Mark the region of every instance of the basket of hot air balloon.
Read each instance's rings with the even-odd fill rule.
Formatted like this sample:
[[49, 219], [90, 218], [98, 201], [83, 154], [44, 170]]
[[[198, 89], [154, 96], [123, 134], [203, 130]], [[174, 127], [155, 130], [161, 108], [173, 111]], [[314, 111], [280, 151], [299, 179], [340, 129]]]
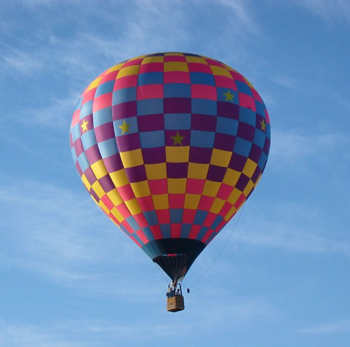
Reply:
[[224, 63], [204, 56], [186, 53], [156, 53], [129, 59], [106, 70], [87, 87], [80, 98], [73, 116], [70, 132], [70, 144], [75, 165], [82, 180], [91, 197], [107, 216], [170, 277], [176, 287], [184, 277], [197, 257], [239, 210], [258, 184], [266, 164], [270, 146], [270, 120], [264, 103], [257, 91], [245, 77]]

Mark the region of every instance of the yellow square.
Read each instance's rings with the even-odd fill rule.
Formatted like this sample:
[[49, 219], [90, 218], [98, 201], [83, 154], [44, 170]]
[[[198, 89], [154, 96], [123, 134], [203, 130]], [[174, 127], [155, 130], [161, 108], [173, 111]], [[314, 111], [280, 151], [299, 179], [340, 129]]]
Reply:
[[209, 164], [203, 164], [193, 163], [189, 163], [188, 170], [188, 178], [202, 179], [206, 179], [209, 167]]
[[101, 159], [93, 164], [91, 164], [91, 168], [95, 175], [97, 179], [99, 179], [103, 177], [108, 174], [106, 168], [102, 159]]
[[104, 204], [102, 200], [100, 200], [99, 203], [99, 207], [108, 215], [110, 211], [109, 210], [105, 204]]
[[248, 85], [250, 87], [254, 89], [255, 89], [253, 85], [251, 84], [249, 80], [244, 77], [244, 79]]
[[223, 182], [224, 183], [230, 186], [235, 186], [241, 174], [241, 173], [235, 170], [228, 168], [224, 177]]
[[168, 195], [169, 194], [164, 194], [160, 195], [152, 195], [152, 199], [154, 204], [154, 206], [156, 210], [167, 209], [169, 208]]
[[218, 66], [212, 65], [210, 66], [212, 71], [212, 72], [214, 75], [218, 75], [228, 77], [232, 79], [232, 77], [230, 73], [225, 68]]
[[149, 187], [148, 181], [141, 181], [143, 182], [130, 183], [132, 189], [134, 193], [136, 198], [144, 197], [147, 196], [151, 195]]
[[140, 65], [131, 65], [133, 66], [128, 66], [121, 69], [120, 70], [117, 76], [117, 80], [118, 79], [122, 77], [133, 75], [137, 75], [139, 73]]
[[103, 77], [99, 77], [95, 79], [87, 88], [84, 92], [85, 93], [90, 90], [97, 87], [99, 84], [102, 78]]
[[220, 198], [215, 198], [215, 199], [210, 209], [210, 212], [217, 214], [219, 213], [221, 209], [224, 205], [225, 204], [225, 200], [219, 199]]
[[205, 183], [204, 188], [202, 194], [203, 195], [207, 196], [214, 197], [216, 196], [221, 184], [220, 182], [216, 182], [207, 180]]
[[141, 65], [151, 63], [160, 63], [164, 62], [164, 57], [162, 56], [152, 56], [154, 57], [150, 57], [144, 58]]
[[144, 164], [143, 159], [142, 153], [141, 149], [137, 149], [135, 150], [124, 152], [120, 152], [121, 159], [123, 163], [124, 168], [128, 168], [142, 165]]
[[128, 62], [131, 61], [138, 60], [143, 58], [147, 56], [145, 55], [141, 55], [136, 57], [135, 57], [128, 60]]
[[119, 71], [122, 67], [124, 64], [125, 63], [121, 63], [119, 64], [114, 66], [110, 68], [107, 72], [107, 74], [114, 71]]
[[189, 146], [182, 146], [176, 147], [178, 146], [171, 147], [167, 146], [166, 149], [166, 161], [172, 163], [182, 163], [186, 162], [186, 164], [189, 160], [189, 156], [190, 148]]
[[227, 65], [223, 63], [222, 63], [225, 68], [230, 71], [237, 72], [236, 70]]
[[252, 180], [249, 180], [248, 184], [247, 185], [243, 191], [243, 193], [245, 196], [246, 197], [248, 196], [254, 187], [254, 182], [253, 184]]
[[110, 191], [106, 193], [109, 198], [115, 206], [116, 206], [122, 203], [123, 201], [117, 190], [115, 188]]
[[124, 218], [118, 210], [114, 207], [111, 211], [111, 212], [115, 217], [118, 221], [120, 223], [124, 221]]
[[232, 207], [224, 218], [226, 222], [227, 221], [230, 220], [234, 215], [237, 211], [237, 210], [233, 205]]
[[172, 194], [181, 194], [185, 193], [186, 189], [186, 183], [187, 179], [186, 178], [183, 178], [179, 179], [169, 179], [167, 180], [168, 186], [168, 192]]
[[105, 191], [104, 190], [98, 181], [94, 182], [91, 188], [93, 189], [99, 198], [100, 198], [105, 195]]
[[238, 198], [241, 196], [242, 192], [236, 188], [231, 192], [231, 193], [227, 200], [227, 201], [233, 205], [237, 202]]
[[186, 61], [189, 63], [199, 63], [203, 64], [208, 65], [207, 61], [204, 59], [200, 57], [188, 56], [186, 56]]
[[228, 167], [229, 164], [232, 156], [232, 152], [222, 150], [214, 148], [212, 152], [211, 160], [210, 164], [222, 167]]
[[183, 62], [167, 62], [165, 63], [164, 64], [164, 72], [171, 71], [184, 71], [189, 72], [187, 63]]
[[110, 173], [110, 176], [114, 185], [118, 188], [123, 186], [129, 183], [129, 181], [125, 171], [125, 169], [123, 169]]
[[132, 200], [125, 201], [125, 204], [132, 215], [135, 215], [141, 213], [141, 210], [139, 205], [136, 199], [130, 199]]
[[183, 53], [175, 52], [168, 52], [163, 55], [165, 56], [184, 56], [184, 55]]
[[90, 190], [91, 186], [84, 173], [81, 178], [83, 182], [83, 183], [87, 189], [88, 190]]
[[160, 163], [158, 164], [145, 164], [145, 168], [148, 180], [157, 179], [163, 179], [167, 177], [166, 164], [167, 163]]
[[185, 202], [184, 207], [187, 209], [197, 209], [198, 207], [201, 196], [202, 195], [196, 194], [185, 194]]
[[257, 163], [248, 158], [246, 163], [244, 167], [242, 172], [247, 176], [250, 178], [251, 178], [254, 173], [257, 166]]

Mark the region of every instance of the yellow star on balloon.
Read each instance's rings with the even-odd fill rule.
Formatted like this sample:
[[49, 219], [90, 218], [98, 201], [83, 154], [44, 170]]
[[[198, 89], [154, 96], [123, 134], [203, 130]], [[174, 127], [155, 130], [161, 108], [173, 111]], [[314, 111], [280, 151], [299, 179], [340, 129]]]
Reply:
[[81, 126], [83, 133], [86, 131], [88, 131], [88, 126], [87, 128], [88, 122], [89, 121], [84, 120], [84, 121], [81, 125]]
[[123, 120], [123, 124], [121, 126], [117, 126], [122, 130], [122, 135], [124, 135], [124, 133], [129, 133], [129, 130], [130, 124], [128, 124], [124, 121], [126, 120]]
[[260, 120], [261, 125], [261, 129], [262, 131], [266, 131], [266, 124], [264, 120], [264, 118], [261, 122]]
[[183, 145], [182, 142], [182, 140], [186, 137], [184, 136], [180, 136], [179, 132], [177, 130], [176, 136], [172, 136], [170, 137], [174, 140], [173, 145], [178, 145], [176, 144]]
[[231, 94], [230, 90], [228, 90], [227, 93], [222, 93], [226, 96], [226, 100], [224, 101], [232, 101], [233, 103], [233, 99], [234, 95], [232, 94]]

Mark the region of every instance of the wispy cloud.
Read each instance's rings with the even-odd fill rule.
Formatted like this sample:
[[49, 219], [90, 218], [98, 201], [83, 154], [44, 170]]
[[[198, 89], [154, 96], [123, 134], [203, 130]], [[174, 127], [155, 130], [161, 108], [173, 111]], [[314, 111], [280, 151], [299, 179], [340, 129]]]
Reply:
[[318, 335], [331, 334], [350, 333], [350, 320], [343, 320], [341, 321], [333, 322], [314, 326], [312, 327], [301, 329], [297, 332], [307, 334], [316, 334]]

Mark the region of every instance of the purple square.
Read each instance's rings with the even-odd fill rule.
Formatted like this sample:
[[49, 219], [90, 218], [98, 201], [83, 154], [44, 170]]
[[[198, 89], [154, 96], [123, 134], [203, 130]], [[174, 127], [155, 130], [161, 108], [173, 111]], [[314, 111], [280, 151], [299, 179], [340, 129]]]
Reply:
[[229, 164], [229, 168], [241, 172], [243, 169], [247, 160], [247, 158], [236, 153], [233, 153]]
[[167, 163], [167, 177], [170, 178], [187, 178], [188, 172], [188, 163]]
[[85, 171], [84, 173], [87, 179], [91, 186], [96, 180], [97, 180], [91, 168], [89, 166]]
[[149, 131], [164, 130], [164, 115], [162, 114], [156, 114], [154, 115], [150, 115], [140, 116], [137, 118], [138, 126], [139, 131], [142, 132]]
[[257, 168], [255, 170], [254, 174], [252, 176], [252, 178], [251, 178], [254, 183], [256, 183], [256, 182], [259, 177], [259, 176], [262, 172], [259, 166], [257, 166]]
[[170, 114], [171, 113], [191, 113], [191, 99], [189, 98], [164, 98], [164, 113]]
[[122, 169], [123, 167], [123, 165], [119, 153], [118, 153], [103, 159], [104, 165], [105, 163], [106, 168], [109, 173], [117, 171]]
[[206, 148], [194, 147], [190, 147], [190, 152], [189, 161], [193, 163], [196, 163], [209, 164], [211, 159], [212, 152], [212, 148]]
[[130, 101], [132, 102], [127, 102], [118, 104], [113, 106], [112, 110], [113, 120], [117, 120], [132, 117], [136, 117], [137, 115], [137, 105], [136, 101]]
[[83, 172], [78, 161], [78, 159], [75, 164], [77, 170], [80, 176], [84, 175], [83, 174]]
[[234, 147], [236, 137], [231, 135], [219, 133], [216, 133], [215, 135], [214, 148], [215, 148], [232, 152]]
[[256, 163], [258, 163], [260, 159], [262, 153], [262, 149], [258, 146], [254, 144], [252, 144], [251, 150], [249, 156], [249, 158], [255, 162]]
[[242, 173], [239, 178], [237, 183], [236, 184], [236, 188], [243, 192], [243, 191], [246, 187], [250, 179], [248, 178], [250, 177], [248, 177]]
[[264, 152], [268, 157], [270, 145], [270, 141], [269, 138], [266, 137], [264, 146], [263, 150]]
[[227, 102], [219, 101], [217, 103], [217, 116], [229, 118], [238, 120], [239, 118], [239, 106], [235, 104]]
[[105, 176], [99, 179], [99, 183], [100, 183], [102, 187], [105, 192], [108, 192], [115, 188], [115, 186], [112, 181], [109, 175], [105, 175]]
[[94, 145], [85, 151], [86, 156], [90, 165], [96, 162], [101, 159], [101, 157], [97, 144]]
[[109, 122], [107, 123], [102, 125], [95, 128], [94, 129], [97, 142], [99, 143], [112, 138], [115, 137], [113, 122]]
[[155, 148], [142, 148], [142, 152], [143, 158], [145, 164], [150, 164], [163, 163], [166, 161], [165, 148], [166, 147], [159, 147]]
[[141, 147], [140, 141], [138, 133], [134, 133], [132, 134], [127, 134], [120, 136], [119, 135], [116, 139], [118, 148], [120, 152], [124, 152], [133, 150], [137, 149]]
[[89, 192], [91, 196], [93, 196], [98, 203], [100, 199], [96, 193], [91, 187], [89, 191]]
[[74, 142], [74, 146], [75, 152], [77, 157], [79, 157], [81, 153], [85, 152], [84, 151], [82, 143], [81, 138], [79, 138]]
[[192, 114], [191, 125], [191, 129], [194, 130], [212, 131], [215, 132], [216, 130], [216, 121], [217, 117], [213, 116]]
[[213, 181], [218, 182], [222, 182], [226, 172], [227, 168], [225, 167], [221, 167], [213, 165], [210, 165], [209, 168], [207, 176], [207, 179]]
[[147, 180], [147, 177], [144, 165], [139, 165], [141, 166], [138, 166], [130, 168], [126, 168], [125, 170], [130, 183], [139, 182]]
[[249, 141], [252, 142], [254, 141], [255, 131], [255, 127], [243, 122], [239, 122], [237, 136], [244, 139]]

